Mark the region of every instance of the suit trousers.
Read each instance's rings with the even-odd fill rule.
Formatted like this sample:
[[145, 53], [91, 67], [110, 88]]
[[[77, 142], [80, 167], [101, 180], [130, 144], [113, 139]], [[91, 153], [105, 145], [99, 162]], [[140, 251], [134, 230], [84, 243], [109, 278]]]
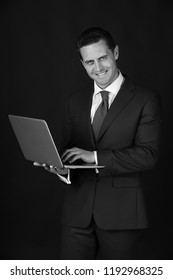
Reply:
[[138, 252], [139, 244], [142, 232], [143, 231], [138, 229], [126, 230], [105, 230], [98, 227], [93, 218], [87, 228], [71, 227], [63, 225], [61, 233], [61, 246], [60, 259], [65, 260], [65, 259], [72, 260], [90, 260], [95, 259], [102, 260], [100, 259], [109, 260], [117, 260], [123, 260], [138, 259]]

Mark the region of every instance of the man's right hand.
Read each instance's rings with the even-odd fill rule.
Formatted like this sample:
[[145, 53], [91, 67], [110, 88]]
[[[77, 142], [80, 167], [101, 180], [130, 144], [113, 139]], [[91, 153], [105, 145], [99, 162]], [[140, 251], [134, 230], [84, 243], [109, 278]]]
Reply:
[[52, 165], [50, 165], [50, 166], [44, 163], [43, 164], [36, 162], [34, 162], [33, 165], [39, 167], [44, 167], [45, 170], [50, 171], [48, 172], [58, 175], [56, 174], [62, 175], [66, 175], [68, 173], [68, 169], [66, 168], [58, 168]]

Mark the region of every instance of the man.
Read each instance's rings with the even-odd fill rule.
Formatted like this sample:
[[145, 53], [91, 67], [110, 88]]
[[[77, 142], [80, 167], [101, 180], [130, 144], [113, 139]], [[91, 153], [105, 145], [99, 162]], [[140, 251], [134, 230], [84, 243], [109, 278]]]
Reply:
[[[80, 35], [77, 41], [77, 48], [81, 62], [87, 73], [94, 82], [93, 87], [81, 91], [69, 97], [67, 108], [67, 114], [64, 126], [63, 151], [62, 160], [73, 164], [77, 160], [87, 163], [95, 163], [105, 167], [98, 169], [78, 169], [69, 171], [71, 185], [66, 187], [62, 221], [62, 242], [61, 259], [136, 259], [135, 250], [141, 229], [148, 227], [143, 191], [143, 187], [141, 179], [141, 173], [154, 167], [158, 158], [158, 148], [161, 120], [159, 103], [157, 95], [153, 92], [136, 85], [123, 75], [117, 67], [117, 60], [119, 56], [119, 49], [108, 32], [100, 28], [89, 28]], [[63, 175], [68, 170], [57, 170], [53, 167], [46, 167], [49, 171]]]

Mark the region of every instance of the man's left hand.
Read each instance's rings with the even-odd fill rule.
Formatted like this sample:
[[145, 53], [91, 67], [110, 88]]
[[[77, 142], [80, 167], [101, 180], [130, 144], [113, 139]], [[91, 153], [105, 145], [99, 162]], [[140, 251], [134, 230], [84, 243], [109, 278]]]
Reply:
[[95, 162], [94, 153], [93, 151], [87, 151], [76, 147], [72, 147], [74, 148], [68, 149], [64, 152], [62, 156], [62, 160], [63, 162], [67, 162], [72, 163], [77, 160], [80, 159], [87, 163], [93, 163]]

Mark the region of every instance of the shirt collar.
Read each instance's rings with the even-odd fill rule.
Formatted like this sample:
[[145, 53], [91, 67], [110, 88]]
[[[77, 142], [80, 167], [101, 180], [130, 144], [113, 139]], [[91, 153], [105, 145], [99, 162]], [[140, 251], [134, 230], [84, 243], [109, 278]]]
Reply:
[[[111, 83], [113, 84], [111, 84], [107, 87], [104, 89], [105, 90], [111, 93], [116, 94], [117, 92], [120, 88], [124, 78], [121, 72], [118, 69], [119, 73], [119, 74], [116, 80]], [[102, 89], [99, 87], [98, 86], [94, 80], [94, 95], [98, 94], [101, 90], [102, 92]]]

